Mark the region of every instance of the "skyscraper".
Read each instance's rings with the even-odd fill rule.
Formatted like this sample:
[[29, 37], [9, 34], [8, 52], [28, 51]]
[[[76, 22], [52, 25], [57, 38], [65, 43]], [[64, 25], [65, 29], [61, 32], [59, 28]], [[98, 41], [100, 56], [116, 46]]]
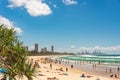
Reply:
[[38, 45], [39, 44], [35, 43], [35, 53], [38, 53]]
[[41, 48], [41, 52], [43, 53], [47, 53], [47, 48], [45, 47], [43, 48]]
[[51, 48], [51, 52], [54, 53], [54, 46], [52, 44]]

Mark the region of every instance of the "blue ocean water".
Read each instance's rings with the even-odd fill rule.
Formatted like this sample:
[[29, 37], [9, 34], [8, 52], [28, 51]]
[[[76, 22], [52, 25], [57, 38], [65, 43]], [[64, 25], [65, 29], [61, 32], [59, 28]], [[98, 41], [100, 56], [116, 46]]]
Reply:
[[[69, 66], [74, 65], [74, 67], [82, 70], [83, 71], [87, 72], [91, 74], [92, 73], [99, 75], [101, 75], [101, 73], [103, 74], [104, 72], [104, 76], [107, 75], [105, 76], [109, 76], [109, 72], [111, 72], [108, 70], [112, 69], [112, 73], [118, 73], [118, 70], [116, 69], [120, 68], [120, 55], [72, 55], [72, 56], [71, 55], [67, 56], [60, 56], [57, 58], [56, 59], [58, 60], [58, 64], [60, 60], [62, 62], [60, 63], [66, 66]], [[119, 74], [120, 76], [120, 73]]]
[[83, 61], [94, 62], [107, 63], [120, 63], [120, 55], [75, 55], [71, 56], [65, 56], [60, 58], [67, 60], [79, 61]]

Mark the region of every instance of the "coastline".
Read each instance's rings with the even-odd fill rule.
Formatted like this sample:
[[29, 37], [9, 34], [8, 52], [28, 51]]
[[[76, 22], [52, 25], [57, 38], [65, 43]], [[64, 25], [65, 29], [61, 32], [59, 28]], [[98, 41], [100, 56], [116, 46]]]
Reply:
[[[83, 80], [81, 79], [86, 80], [96, 80], [98, 78], [101, 80], [119, 80], [120, 78], [111, 77], [109, 76], [113, 73], [105, 72], [105, 70], [104, 66], [96, 66], [96, 69], [92, 70], [88, 65], [91, 65], [88, 63], [81, 64], [82, 67], [85, 67], [86, 66], [90, 68], [75, 68], [74, 66], [72, 70], [71, 67], [67, 65], [57, 63], [51, 62], [49, 63], [48, 62], [46, 63], [40, 63], [40, 68], [37, 69], [38, 72], [36, 73], [41, 74], [46, 76], [38, 76], [35, 78], [34, 76], [33, 80], [47, 80], [47, 78], [50, 78], [55, 77], [59, 79], [57, 80], [75, 80], [73, 79], [78, 80]], [[33, 58], [34, 60], [38, 60], [38, 61], [42, 58], [52, 58], [60, 56], [61, 55], [53, 55], [55, 56], [51, 55], [53, 56], [29, 56], [29, 58]], [[85, 78], [79, 77], [83, 74], [86, 76], [90, 76], [88, 79], [87, 77]], [[97, 68], [99, 68], [99, 67], [104, 70], [104, 72], [99, 70], [97, 72]], [[57, 69], [58, 69], [61, 68], [63, 69], [63, 72], [56, 70]], [[50, 63], [51, 63], [52, 65], [52, 69], [50, 69]], [[65, 71], [67, 66], [68, 70], [68, 72]], [[52, 80], [56, 80], [58, 79], [54, 79]]]

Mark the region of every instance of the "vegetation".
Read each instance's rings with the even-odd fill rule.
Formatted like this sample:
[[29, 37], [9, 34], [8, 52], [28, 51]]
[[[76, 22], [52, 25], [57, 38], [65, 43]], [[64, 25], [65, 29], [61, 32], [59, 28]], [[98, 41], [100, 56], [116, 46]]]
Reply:
[[14, 80], [16, 80], [16, 76], [20, 78], [23, 78], [21, 77], [25, 76], [29, 79], [27, 80], [32, 80], [32, 76], [34, 76], [35, 67], [32, 66], [32, 63], [28, 62], [27, 61], [27, 53], [28, 53], [26, 49], [23, 47], [23, 43], [19, 41], [16, 31], [14, 29], [10, 29], [6, 28], [5, 27], [4, 25], [0, 25], [0, 62], [2, 65], [1, 67], [5, 68], [6, 70], [7, 68], [7, 76], [8, 76]]
[[76, 55], [74, 53], [70, 53], [64, 52], [65, 53], [58, 52], [54, 52], [54, 53], [49, 51], [45, 52], [41, 52], [35, 53], [33, 49], [31, 52], [30, 50], [28, 55], [31, 56], [35, 56], [48, 55]]

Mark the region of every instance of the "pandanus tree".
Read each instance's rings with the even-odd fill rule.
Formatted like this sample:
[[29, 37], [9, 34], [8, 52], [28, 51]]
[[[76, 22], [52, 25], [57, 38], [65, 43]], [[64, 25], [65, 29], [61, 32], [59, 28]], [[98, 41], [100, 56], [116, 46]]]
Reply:
[[16, 32], [13, 28], [11, 29], [6, 28], [4, 25], [0, 25], [0, 62], [3, 66], [2, 67], [6, 69], [7, 69], [7, 75], [11, 78], [15, 80], [16, 80], [16, 76], [18, 78], [23, 78], [21, 77], [25, 76], [29, 79], [27, 80], [32, 80], [32, 76], [34, 76], [35, 69], [34, 65], [33, 67], [31, 62], [27, 62], [27, 54], [28, 54], [26, 49], [24, 48], [23, 47], [23, 43], [19, 41], [19, 39]]

